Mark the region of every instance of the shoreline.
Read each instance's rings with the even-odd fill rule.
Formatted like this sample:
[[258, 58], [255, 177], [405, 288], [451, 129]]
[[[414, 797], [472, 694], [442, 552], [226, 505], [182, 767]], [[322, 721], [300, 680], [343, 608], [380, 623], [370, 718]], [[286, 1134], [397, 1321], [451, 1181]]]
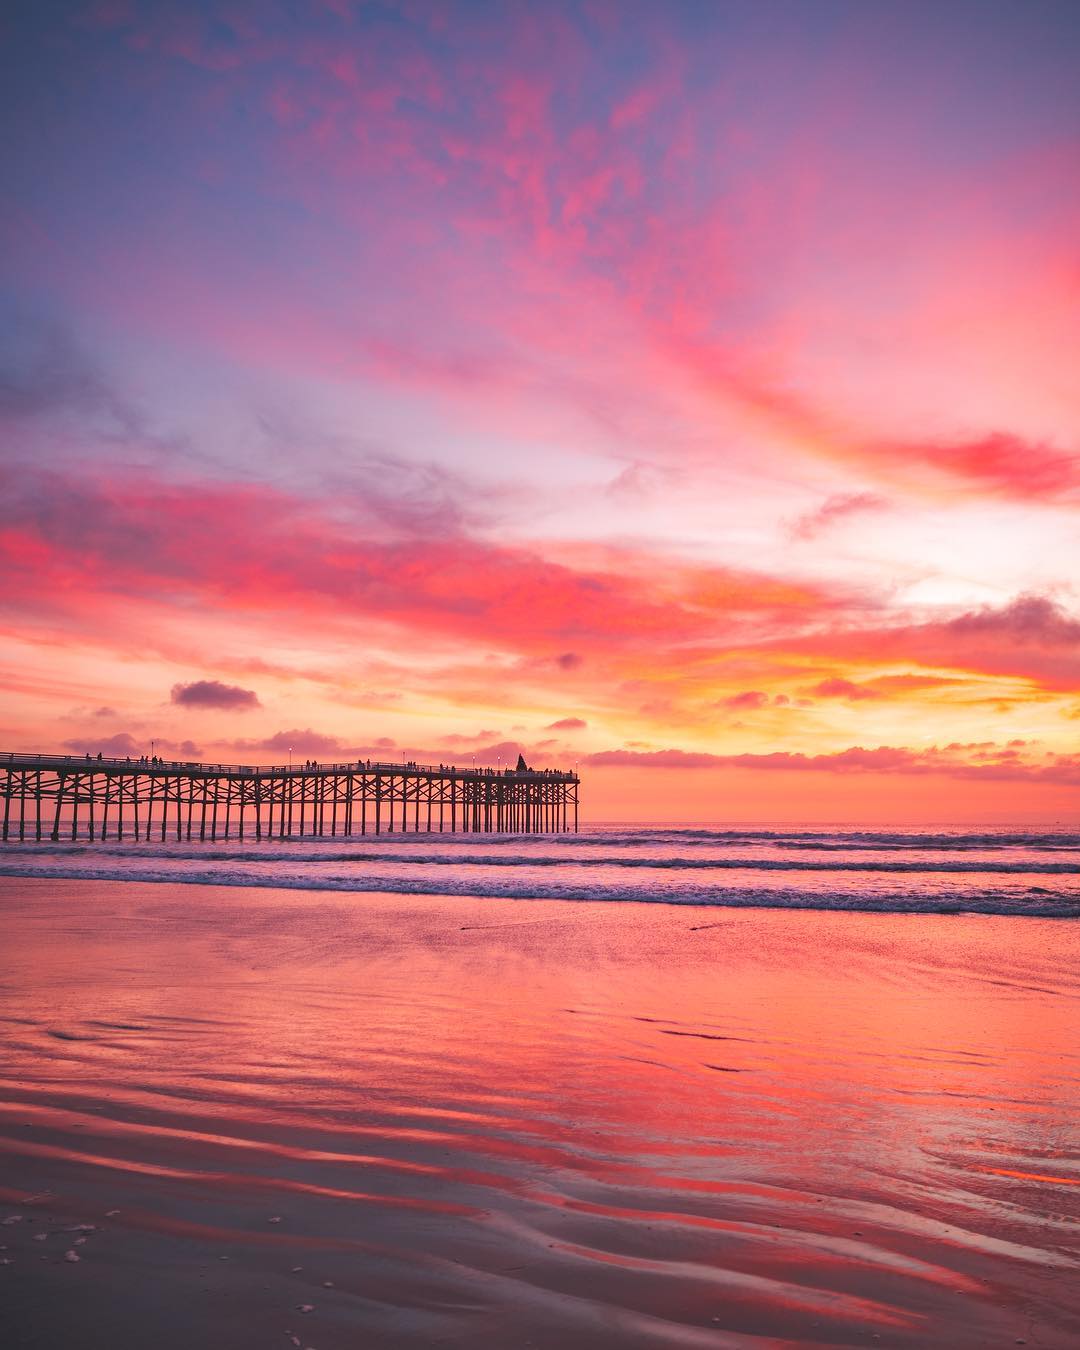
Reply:
[[517, 889], [478, 886], [475, 881], [443, 888], [402, 880], [389, 887], [384, 879], [341, 878], [228, 876], [220, 873], [160, 873], [149, 870], [98, 875], [86, 870], [57, 868], [16, 869], [0, 865], [0, 879], [13, 881], [68, 882], [100, 882], [104, 884], [176, 885], [259, 890], [307, 891], [327, 895], [383, 895], [520, 902], [561, 902], [569, 904], [640, 905], [739, 911], [800, 912], [997, 917], [1070, 921], [1080, 918], [1080, 896], [1049, 900], [1011, 901], [1011, 906], [962, 893], [932, 898], [879, 896], [861, 903], [859, 897], [841, 893], [810, 896], [780, 892], [720, 895], [658, 895], [642, 886], [596, 896], [539, 884]]

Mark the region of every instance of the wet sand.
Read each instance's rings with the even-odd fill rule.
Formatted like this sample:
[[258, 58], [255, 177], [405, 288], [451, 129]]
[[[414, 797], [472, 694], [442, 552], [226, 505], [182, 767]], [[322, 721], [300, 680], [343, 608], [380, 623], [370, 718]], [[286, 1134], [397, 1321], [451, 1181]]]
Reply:
[[1080, 932], [1071, 921], [990, 916], [829, 913], [314, 892], [85, 881], [0, 880], [4, 965], [0, 981], [0, 1289], [5, 1345], [21, 1347], [344, 1347], [991, 1346], [1080, 1344], [1080, 1041]]

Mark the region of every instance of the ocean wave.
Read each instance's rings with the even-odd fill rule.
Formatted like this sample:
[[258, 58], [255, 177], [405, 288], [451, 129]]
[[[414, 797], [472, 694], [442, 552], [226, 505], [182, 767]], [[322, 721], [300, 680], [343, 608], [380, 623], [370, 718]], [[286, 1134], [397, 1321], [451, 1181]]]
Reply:
[[1080, 875], [1080, 861], [1066, 862], [1049, 859], [907, 859], [857, 858], [850, 861], [776, 858], [648, 856], [629, 857], [618, 854], [596, 854], [569, 858], [540, 853], [466, 852], [461, 845], [440, 851], [406, 852], [393, 845], [386, 849], [322, 847], [305, 850], [302, 858], [276, 852], [277, 840], [259, 846], [224, 848], [213, 845], [170, 846], [165, 848], [152, 844], [21, 845], [18, 853], [33, 858], [77, 857], [158, 858], [175, 862], [247, 862], [274, 865], [331, 863], [497, 867], [655, 869], [665, 871], [701, 871], [856, 872], [910, 874], [927, 873]]
[[[833, 829], [793, 828], [710, 829], [691, 827], [600, 828], [591, 827], [577, 835], [550, 835], [551, 842], [572, 847], [580, 843], [604, 842], [629, 847], [647, 846], [668, 841], [691, 846], [715, 844], [736, 847], [762, 844], [819, 850], [895, 849], [973, 850], [999, 848], [1080, 849], [1080, 833], [1066, 829], [1025, 832], [1006, 827], [999, 830], [945, 830], [871, 831], [838, 827]], [[504, 842], [514, 842], [513, 836], [504, 838]]]
[[794, 888], [770, 889], [685, 884], [658, 889], [642, 885], [582, 885], [576, 881], [531, 883], [521, 887], [504, 878], [439, 876], [436, 884], [431, 878], [402, 876], [361, 877], [345, 875], [232, 871], [222, 868], [203, 870], [173, 870], [148, 867], [108, 868], [22, 866], [0, 863], [0, 876], [60, 880], [93, 880], [306, 890], [322, 892], [454, 895], [470, 897], [539, 900], [629, 902], [714, 907], [823, 910], [921, 914], [973, 914], [1060, 918], [1080, 918], [1080, 895], [1054, 892], [1038, 887], [1025, 892], [962, 890], [928, 893], [855, 890], [818, 892]]
[[[1068, 829], [1023, 832], [1012, 829], [969, 831], [870, 831], [853, 829], [767, 828], [725, 829], [654, 826], [585, 826], [579, 833], [515, 834], [400, 830], [332, 836], [307, 834], [279, 837], [268, 829], [259, 847], [275, 846], [306, 852], [325, 847], [370, 848], [377, 838], [380, 850], [428, 843], [450, 848], [482, 848], [493, 853], [524, 847], [574, 853], [587, 848], [642, 849], [670, 846], [674, 848], [743, 848], [764, 847], [813, 852], [907, 851], [958, 852], [1029, 849], [1050, 852], [1080, 852], [1080, 833]], [[221, 856], [231, 856], [237, 840], [184, 841], [172, 837], [134, 843], [134, 821], [126, 821], [126, 840], [93, 841], [81, 839], [6, 841], [22, 850], [38, 849], [54, 855], [74, 848], [115, 849], [128, 853], [131, 849], [199, 847], [199, 857], [216, 856], [210, 850], [221, 850]]]

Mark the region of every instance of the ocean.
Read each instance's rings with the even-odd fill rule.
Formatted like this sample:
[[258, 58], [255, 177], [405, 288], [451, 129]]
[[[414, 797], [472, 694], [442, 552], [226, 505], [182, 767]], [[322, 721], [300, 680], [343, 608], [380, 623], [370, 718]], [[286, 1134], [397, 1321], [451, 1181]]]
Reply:
[[522, 835], [404, 833], [216, 843], [140, 842], [10, 844], [0, 852], [0, 876], [165, 881], [198, 884], [287, 887], [329, 891], [427, 894], [781, 908], [843, 909], [923, 913], [960, 912], [1080, 918], [1080, 835], [1075, 826], [1033, 829], [969, 827], [879, 830], [852, 827], [775, 826], [739, 829], [606, 825], [585, 827], [580, 834]]

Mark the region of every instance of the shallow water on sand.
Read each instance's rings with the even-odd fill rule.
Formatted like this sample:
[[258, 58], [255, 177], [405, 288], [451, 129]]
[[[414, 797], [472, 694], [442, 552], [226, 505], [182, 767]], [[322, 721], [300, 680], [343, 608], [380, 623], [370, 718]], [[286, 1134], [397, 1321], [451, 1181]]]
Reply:
[[14, 878], [0, 881], [4, 966], [0, 976], [0, 1299], [10, 1346], [314, 1346], [612, 1347], [841, 1345], [1066, 1346], [1080, 1344], [1080, 1041], [1080, 932], [1071, 920], [985, 915], [851, 913], [553, 901]]

